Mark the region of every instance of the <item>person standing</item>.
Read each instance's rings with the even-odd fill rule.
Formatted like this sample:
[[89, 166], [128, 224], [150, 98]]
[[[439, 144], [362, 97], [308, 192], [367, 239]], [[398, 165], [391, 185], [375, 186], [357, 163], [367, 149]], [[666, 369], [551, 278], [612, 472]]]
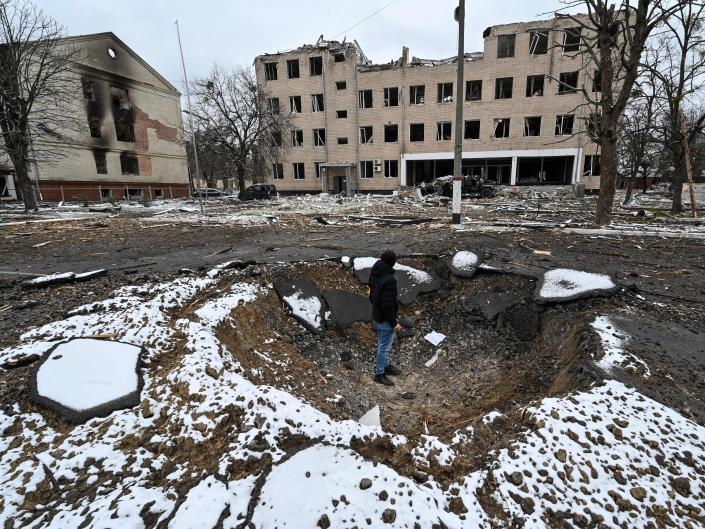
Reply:
[[376, 355], [374, 381], [392, 387], [394, 383], [387, 375], [400, 375], [401, 371], [390, 363], [389, 355], [397, 333], [401, 328], [397, 320], [398, 307], [397, 300], [397, 282], [394, 276], [395, 272], [394, 266], [396, 261], [396, 254], [390, 250], [385, 250], [380, 258], [374, 265], [370, 273], [369, 284], [370, 292], [369, 297], [372, 307], [373, 324], [377, 332], [378, 343]]

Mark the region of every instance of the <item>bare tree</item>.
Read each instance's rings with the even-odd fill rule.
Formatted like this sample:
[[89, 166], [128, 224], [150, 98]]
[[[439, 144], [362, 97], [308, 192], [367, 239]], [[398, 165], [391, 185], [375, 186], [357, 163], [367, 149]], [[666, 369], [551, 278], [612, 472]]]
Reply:
[[646, 191], [648, 171], [654, 167], [654, 163], [657, 153], [657, 127], [655, 120], [657, 110], [655, 86], [647, 81], [653, 78], [647, 76], [644, 80], [637, 85], [634, 96], [626, 108], [622, 118], [619, 130], [618, 151], [619, 165], [622, 174], [626, 180], [626, 194], [624, 204], [630, 203], [634, 182], [640, 173], [643, 179], [644, 187], [644, 192]]
[[[212, 129], [196, 130], [197, 147], [198, 149], [199, 167], [202, 174], [198, 175], [206, 181], [206, 186], [212, 188], [216, 187], [219, 180], [225, 182], [235, 177], [236, 171], [236, 166], [235, 161], [229, 149], [223, 146], [218, 136]], [[193, 148], [193, 143], [189, 137], [186, 141], [186, 146], [190, 171], [190, 175], [195, 175], [195, 166]]]
[[592, 100], [583, 89], [588, 101], [596, 107], [591, 135], [596, 139], [600, 147], [601, 157], [600, 161], [601, 169], [600, 189], [595, 219], [597, 226], [610, 223], [618, 173], [618, 159], [617, 148], [619, 124], [639, 75], [642, 54], [648, 39], [656, 27], [663, 23], [677, 8], [671, 3], [682, 4], [686, 0], [621, 0], [618, 6], [608, 0], [564, 0], [565, 9], [579, 7], [587, 10], [587, 15], [581, 16], [558, 13], [557, 17], [572, 20], [582, 36], [581, 49], [579, 53], [587, 56], [586, 65], [598, 72], [601, 94], [599, 100]]
[[[650, 41], [643, 63], [647, 75], [651, 77], [657, 85], [658, 100], [662, 117], [659, 121], [662, 128], [660, 135], [665, 152], [669, 154], [672, 171], [673, 194], [672, 213], [682, 213], [682, 189], [685, 179], [684, 140], [691, 146], [695, 144], [697, 136], [702, 134], [705, 122], [705, 3], [688, 2], [680, 4], [670, 17], [664, 21], [663, 30]], [[681, 125], [681, 111], [686, 115], [686, 137], [684, 138]]]
[[253, 70], [239, 67], [230, 72], [224, 72], [216, 65], [209, 77], [195, 83], [195, 103], [193, 112], [201, 128], [209, 130], [219, 144], [229, 152], [232, 157], [240, 191], [244, 191], [248, 167], [253, 167], [253, 157], [258, 156], [266, 160], [276, 160], [285, 144], [284, 139], [292, 126], [287, 115], [280, 112], [278, 106], [268, 104], [268, 94], [259, 89]]
[[42, 160], [50, 160], [62, 155], [56, 145], [72, 141], [66, 133], [68, 124], [74, 123], [73, 100], [78, 89], [76, 77], [70, 73], [71, 64], [77, 52], [74, 47], [62, 40], [65, 31], [56, 22], [33, 5], [22, 0], [0, 0], [0, 130], [5, 150], [14, 167], [26, 210], [36, 210], [36, 200], [29, 174], [29, 164]]

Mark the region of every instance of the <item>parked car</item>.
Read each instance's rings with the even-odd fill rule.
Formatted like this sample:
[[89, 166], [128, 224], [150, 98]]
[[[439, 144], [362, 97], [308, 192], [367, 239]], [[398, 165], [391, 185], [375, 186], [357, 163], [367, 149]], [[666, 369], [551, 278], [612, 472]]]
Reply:
[[200, 196], [204, 198], [219, 198], [225, 196], [225, 194], [223, 191], [213, 188], [200, 188], [194, 190], [193, 195], [195, 198]]
[[260, 200], [276, 198], [278, 194], [275, 185], [263, 184], [255, 184], [250, 186], [244, 191], [239, 193], [238, 198], [243, 201], [252, 200]]
[[[483, 182], [480, 178], [472, 176], [463, 176], [461, 188], [461, 194], [464, 196], [471, 196], [485, 198], [490, 198], [495, 196], [496, 192], [495, 186]], [[436, 179], [432, 182], [419, 186], [423, 194], [436, 194], [440, 196], [452, 197], [452, 176], [444, 176]]]

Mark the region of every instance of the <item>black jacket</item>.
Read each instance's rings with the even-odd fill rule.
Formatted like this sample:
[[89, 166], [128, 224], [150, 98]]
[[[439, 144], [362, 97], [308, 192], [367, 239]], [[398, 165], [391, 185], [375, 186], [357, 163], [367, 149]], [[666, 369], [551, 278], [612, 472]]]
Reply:
[[369, 297], [372, 304], [374, 322], [388, 322], [393, 328], [397, 323], [397, 314], [398, 310], [397, 299], [397, 283], [394, 275], [395, 271], [393, 267], [381, 260], [377, 260], [370, 273], [369, 283], [370, 291]]

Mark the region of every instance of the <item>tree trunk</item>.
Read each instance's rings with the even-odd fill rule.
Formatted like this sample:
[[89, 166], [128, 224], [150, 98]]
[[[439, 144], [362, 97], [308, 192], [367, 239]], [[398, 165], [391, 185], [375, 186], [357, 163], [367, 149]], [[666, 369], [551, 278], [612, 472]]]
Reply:
[[602, 138], [600, 163], [601, 167], [600, 188], [597, 204], [595, 219], [596, 226], [603, 226], [610, 223], [615, 192], [615, 188], [617, 175], [617, 149], [616, 134], [607, 134]]
[[238, 186], [241, 193], [245, 191], [245, 179], [244, 170], [238, 168], [237, 172]]
[[631, 177], [627, 179], [626, 186], [626, 193], [624, 201], [625, 206], [626, 205], [630, 202], [632, 195], [633, 189], [634, 179], [635, 178]]
[[642, 175], [643, 181], [642, 193], [645, 195], [648, 189], [647, 176], [647, 171], [645, 170]]
[[673, 198], [671, 212], [673, 214], [679, 214], [683, 212], [682, 197], [682, 193], [684, 178], [684, 168], [682, 162], [675, 167], [673, 179]]

